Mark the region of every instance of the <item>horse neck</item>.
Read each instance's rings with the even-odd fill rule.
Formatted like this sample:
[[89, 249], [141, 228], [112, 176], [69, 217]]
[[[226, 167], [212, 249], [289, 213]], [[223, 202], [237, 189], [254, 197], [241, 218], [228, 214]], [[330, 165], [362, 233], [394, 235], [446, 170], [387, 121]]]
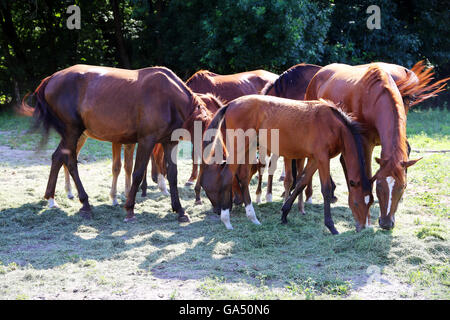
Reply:
[[355, 138], [348, 127], [341, 129], [341, 138], [343, 141], [343, 150], [342, 154], [347, 170], [348, 179], [352, 180], [360, 178], [362, 173], [361, 170], [363, 170], [360, 164], [363, 160], [359, 158], [362, 154], [363, 151], [358, 152], [357, 143], [356, 145]]
[[381, 158], [387, 160], [395, 167], [400, 161], [407, 160], [406, 128], [406, 116], [403, 104], [397, 101], [394, 97], [389, 96], [390, 103], [378, 103], [377, 105], [376, 112], [378, 115], [375, 125], [378, 133], [381, 145]]

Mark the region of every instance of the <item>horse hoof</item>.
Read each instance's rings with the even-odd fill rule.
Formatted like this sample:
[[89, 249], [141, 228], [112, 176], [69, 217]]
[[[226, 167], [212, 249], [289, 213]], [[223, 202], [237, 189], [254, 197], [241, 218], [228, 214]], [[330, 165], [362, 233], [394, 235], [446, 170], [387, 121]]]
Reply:
[[338, 198], [334, 196], [332, 197], [330, 202], [334, 204], [335, 203], [338, 201]]
[[186, 222], [190, 222], [190, 219], [188, 215], [187, 214], [183, 214], [185, 215], [178, 216], [178, 222], [182, 223]]
[[123, 220], [126, 224], [127, 223], [136, 221], [136, 217], [134, 216], [130, 216], [132, 217], [127, 217]]
[[195, 201], [194, 205], [202, 205], [202, 200], [198, 200], [196, 201]]
[[193, 181], [189, 180], [185, 183], [185, 186], [189, 186], [194, 185], [194, 181], [192, 180]]
[[90, 220], [92, 218], [92, 214], [91, 211], [84, 210], [80, 210], [79, 212], [81, 217], [85, 219]]
[[74, 195], [72, 193], [68, 193], [67, 196], [68, 199], [73, 200], [74, 199]]
[[309, 197], [305, 202], [305, 203], [312, 204], [313, 203], [312, 198], [313, 197]]
[[287, 224], [288, 220], [287, 222], [287, 219], [281, 219], [281, 224]]
[[112, 206], [118, 206], [119, 204], [117, 198], [114, 198], [112, 201]]
[[285, 177], [284, 176], [280, 176], [279, 181], [284, 181]]
[[161, 192], [163, 193], [162, 194], [165, 196], [169, 196], [171, 194], [166, 190], [165, 190]]

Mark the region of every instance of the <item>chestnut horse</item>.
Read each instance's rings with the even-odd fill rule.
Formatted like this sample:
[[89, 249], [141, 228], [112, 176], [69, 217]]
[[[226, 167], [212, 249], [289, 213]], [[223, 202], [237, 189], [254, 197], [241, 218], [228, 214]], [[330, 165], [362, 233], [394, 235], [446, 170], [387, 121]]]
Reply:
[[[268, 95], [297, 100], [305, 100], [305, 95], [307, 87], [310, 81], [321, 68], [321, 66], [310, 64], [301, 63], [291, 67], [285, 71], [274, 81], [268, 84], [261, 90], [261, 94]], [[304, 159], [299, 160], [298, 162], [286, 163], [280, 180], [284, 180], [284, 184], [290, 186], [297, 177], [292, 177], [292, 166], [297, 163], [299, 166], [298, 174], [301, 174], [304, 163]], [[312, 185], [308, 184], [305, 192], [306, 196], [306, 202], [311, 202], [312, 192]], [[269, 175], [268, 184], [268, 190], [272, 190], [273, 175]], [[333, 191], [332, 202], [335, 202], [334, 192], [335, 186], [333, 180], [331, 180]], [[278, 161], [275, 157], [272, 161]], [[287, 180], [285, 179], [287, 170]], [[291, 89], [295, 87], [295, 91]], [[302, 202], [302, 198], [298, 200]], [[299, 208], [302, 212], [303, 208]]]
[[[250, 95], [235, 99], [216, 113], [208, 128], [217, 130], [216, 136], [212, 143], [212, 150], [215, 150], [222, 124], [224, 121], [227, 129], [227, 140], [233, 139], [236, 147], [233, 156], [227, 156], [227, 163], [206, 165], [206, 168], [200, 177], [201, 183], [213, 205], [220, 207], [222, 221], [228, 229], [233, 229], [230, 220], [232, 178], [236, 175], [244, 193], [244, 200], [247, 217], [255, 224], [259, 224], [252, 205], [248, 185], [248, 164], [238, 164], [237, 159], [243, 155], [245, 160], [250, 159], [250, 146], [258, 143], [259, 147], [283, 157], [287, 160], [306, 158], [310, 159], [297, 184], [292, 195], [287, 197], [282, 209], [282, 222], [287, 223], [287, 215], [297, 194], [304, 188], [315, 171], [319, 170], [324, 200], [324, 222], [332, 234], [338, 234], [330, 213], [331, 188], [329, 160], [342, 152], [347, 170], [349, 197], [349, 204], [356, 222], [357, 232], [369, 224], [370, 220], [369, 208], [373, 201], [370, 182], [367, 176], [358, 125], [332, 103], [324, 100], [314, 101], [302, 101], [259, 95]], [[238, 138], [228, 130], [259, 131], [263, 129], [268, 130], [267, 139], [260, 139], [257, 134], [245, 141], [245, 146], [237, 146]], [[272, 145], [272, 129], [278, 130], [278, 146]], [[206, 147], [206, 136], [203, 143]], [[285, 190], [287, 196], [290, 190]]]
[[[245, 95], [254, 94], [259, 94], [264, 87], [278, 78], [278, 75], [264, 70], [256, 70], [227, 75], [220, 75], [207, 70], [200, 70], [194, 74], [186, 81], [186, 85], [191, 88], [192, 91], [204, 94], [211, 93], [218, 97], [222, 102], [227, 103], [234, 99]], [[192, 152], [193, 167], [191, 175], [186, 185], [192, 185], [197, 178], [198, 174], [198, 165], [195, 160], [196, 155]], [[193, 128], [186, 128], [189, 130], [193, 130]]]
[[[262, 70], [257, 70], [229, 75], [219, 75], [206, 70], [201, 70], [196, 73], [187, 80], [186, 84], [194, 91], [201, 94], [200, 97], [206, 104], [207, 108], [213, 113], [218, 109], [218, 105], [209, 97], [205, 94], [212, 93], [228, 102], [237, 97], [244, 95], [259, 93], [266, 84], [276, 79], [278, 75]], [[159, 188], [164, 195], [168, 195], [165, 179], [166, 168], [164, 166], [164, 154], [158, 144], [152, 154], [152, 180], [157, 183]], [[121, 152], [122, 144], [113, 143], [112, 148], [112, 171], [113, 177], [110, 195], [113, 205], [117, 205], [117, 180], [121, 170]], [[135, 144], [124, 145], [125, 192], [127, 197], [131, 182], [132, 164]], [[193, 167], [191, 175], [185, 185], [192, 185], [197, 178], [198, 174], [198, 165], [195, 160], [197, 159], [193, 149], [192, 155], [193, 163]], [[65, 187], [68, 198], [73, 199], [68, 169], [64, 166], [65, 178]], [[147, 182], [145, 171], [141, 187], [142, 196], [146, 196]], [[85, 143], [87, 136], [82, 135], [78, 143], [77, 154]], [[190, 127], [186, 127], [193, 138], [193, 121], [190, 121]]]
[[[373, 149], [377, 144], [382, 146], [381, 159], [375, 159], [380, 164], [380, 168], [371, 179], [377, 181], [377, 194], [381, 212], [378, 224], [385, 229], [390, 229], [394, 227], [395, 217], [395, 212], [402, 195], [406, 187], [406, 168], [416, 163], [419, 160], [409, 160], [406, 136], [406, 113], [401, 94], [395, 82], [390, 74], [386, 72], [380, 64], [375, 63], [362, 66], [351, 66], [343, 64], [332, 64], [322, 68], [312, 79], [306, 91], [306, 99], [315, 99], [322, 98], [337, 102], [343, 102], [343, 107], [345, 111], [352, 114], [366, 129], [363, 136], [363, 145], [366, 164], [366, 174], [371, 177], [371, 162]], [[341, 161], [345, 169], [349, 168]]]
[[[83, 133], [88, 137], [120, 144], [138, 144], [132, 182], [125, 206], [127, 212], [125, 221], [135, 220], [134, 209], [136, 193], [145, 171], [152, 151], [156, 143], [162, 143], [165, 153], [165, 160], [168, 164], [168, 176], [173, 211], [178, 212], [178, 221], [186, 223], [189, 219], [180, 203], [177, 186], [177, 167], [170, 155], [177, 147], [177, 141], [170, 141], [173, 130], [182, 127], [184, 121], [197, 109], [205, 108], [203, 102], [169, 69], [162, 67], [156, 67], [133, 70], [84, 65], [76, 65], [57, 72], [43, 80], [34, 93], [37, 103], [34, 112], [37, 126], [44, 125], [45, 137], [52, 126], [61, 136], [61, 142], [52, 156], [52, 163], [45, 198], [49, 200], [49, 204], [53, 203], [58, 172], [63, 164], [67, 167], [77, 187], [79, 200], [83, 204], [79, 214], [87, 218], [91, 218], [91, 206], [78, 174], [77, 159], [77, 144]], [[32, 108], [23, 103], [21, 108], [28, 109]]]
[[[357, 66], [366, 69], [371, 65], [376, 65], [391, 75], [402, 97], [406, 114], [410, 108], [424, 100], [434, 96], [445, 89], [445, 84], [448, 78], [432, 83], [434, 73], [432, 68], [426, 67], [423, 61], [419, 61], [410, 70], [399, 65], [380, 62]], [[269, 94], [281, 97], [303, 100], [307, 85], [311, 79], [322, 67], [311, 65], [301, 64], [292, 67], [283, 73], [275, 82], [272, 86], [268, 86], [261, 92]], [[307, 202], [311, 202], [312, 190], [312, 181], [305, 190]], [[302, 170], [303, 161], [299, 161], [300, 165], [298, 169], [299, 174]], [[409, 144], [407, 144], [408, 152], [408, 157], [410, 149]], [[310, 78], [303, 76], [307, 73]], [[336, 201], [337, 199], [333, 196]]]

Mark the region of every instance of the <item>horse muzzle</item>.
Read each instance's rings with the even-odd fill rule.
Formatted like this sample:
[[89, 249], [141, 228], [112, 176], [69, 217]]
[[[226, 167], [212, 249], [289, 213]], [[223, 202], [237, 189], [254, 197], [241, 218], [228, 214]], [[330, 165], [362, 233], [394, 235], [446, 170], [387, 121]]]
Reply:
[[384, 218], [380, 218], [378, 219], [379, 225], [382, 229], [389, 230], [393, 229], [395, 225], [395, 219], [393, 218], [388, 217]]

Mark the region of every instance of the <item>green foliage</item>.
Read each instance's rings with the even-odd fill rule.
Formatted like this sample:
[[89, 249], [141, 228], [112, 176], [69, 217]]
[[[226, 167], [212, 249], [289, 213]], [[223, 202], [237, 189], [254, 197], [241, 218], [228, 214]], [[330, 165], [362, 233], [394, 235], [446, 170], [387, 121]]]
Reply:
[[[26, 92], [33, 90], [43, 78], [62, 68], [79, 63], [137, 68], [158, 65], [168, 66], [184, 79], [199, 69], [208, 69], [220, 73], [231, 73], [260, 68], [280, 73], [296, 63], [304, 62], [324, 65], [334, 62], [358, 64], [377, 60], [396, 63], [409, 67], [423, 58], [436, 67], [438, 79], [450, 74], [450, 13], [444, 2], [436, 0], [418, 0], [408, 1], [378, 0], [339, 1], [321, 0], [213, 0], [209, 1], [195, 0], [77, 0], [73, 2], [81, 8], [81, 30], [69, 30], [66, 26], [68, 1], [62, 0], [29, 1], [25, 0], [12, 1], [0, 0], [0, 108], [19, 102]], [[365, 26], [369, 14], [365, 12], [369, 5], [378, 5], [381, 10], [381, 29], [370, 30]]]

